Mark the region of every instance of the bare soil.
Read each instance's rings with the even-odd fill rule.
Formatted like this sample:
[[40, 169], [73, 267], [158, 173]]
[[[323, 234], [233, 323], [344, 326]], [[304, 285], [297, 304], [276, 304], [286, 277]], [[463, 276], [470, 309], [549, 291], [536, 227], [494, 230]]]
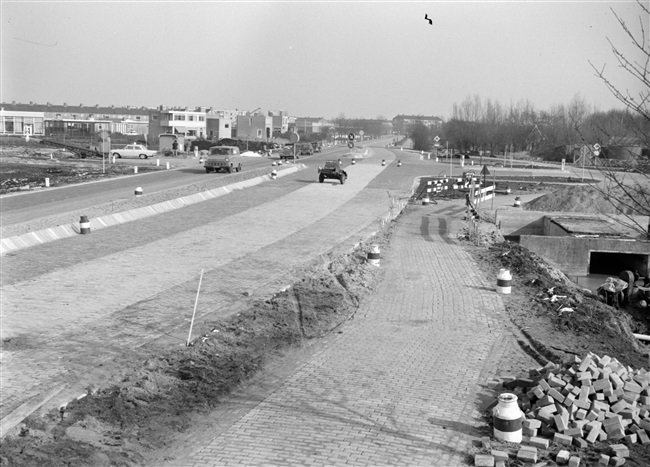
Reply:
[[[367, 265], [365, 258], [366, 245], [360, 245], [357, 250], [321, 258], [293, 275], [298, 278], [287, 290], [261, 300], [249, 300], [245, 311], [227, 319], [215, 321], [197, 331], [198, 336], [189, 347], [173, 347], [161, 354], [143, 354], [139, 361], [130, 362], [130, 367], [113, 376], [114, 386], [98, 391], [89, 388], [87, 397], [72, 402], [63, 410], [34, 414], [4, 439], [0, 451], [0, 465], [98, 465], [132, 466], [161, 463], [176, 438], [188, 430], [196, 421], [216, 407], [233, 388], [264, 370], [295, 349], [307, 346], [337, 329], [340, 324], [353, 318], [359, 304], [381, 281], [380, 269]], [[636, 369], [648, 366], [648, 349], [632, 336], [631, 332], [650, 333], [650, 322], [638, 301], [624, 311], [605, 305], [592, 292], [576, 286], [542, 259], [516, 244], [504, 240], [493, 224], [483, 223], [481, 247], [466, 239], [460, 239], [487, 277], [495, 277], [499, 268], [508, 268], [513, 274], [512, 294], [503, 297], [509, 317], [520, 335], [521, 346], [541, 361], [565, 362], [576, 356], [582, 357], [589, 352], [612, 357]], [[638, 444], [630, 446], [629, 465], [650, 465], [649, 449]], [[392, 232], [399, 217], [373, 240], [384, 251], [389, 251]], [[553, 445], [540, 453], [540, 461], [552, 465], [558, 447]], [[605, 446], [598, 444], [580, 452], [584, 459], [594, 459]], [[543, 190], [538, 181], [517, 186], [524, 190]], [[35, 172], [31, 166], [22, 173], [14, 172], [16, 179]], [[491, 416], [486, 413], [486, 428], [491, 424]], [[5, 348], [21, 343], [3, 342]], [[522, 368], [522, 377], [527, 377], [529, 369]], [[581, 197], [561, 192], [561, 197]], [[512, 459], [507, 466], [522, 465]], [[564, 298], [551, 301], [553, 294]], [[493, 447], [507, 449], [495, 442]], [[495, 398], [501, 390], [495, 387]]]

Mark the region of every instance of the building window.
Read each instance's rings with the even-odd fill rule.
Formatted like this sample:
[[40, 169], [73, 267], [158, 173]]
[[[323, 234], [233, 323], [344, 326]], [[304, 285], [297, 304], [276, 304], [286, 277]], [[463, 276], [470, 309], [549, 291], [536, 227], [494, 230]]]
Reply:
[[205, 117], [203, 116], [199, 116], [198, 119], [198, 121], [205, 121]]
[[152, 115], [152, 120], [158, 120], [158, 115]]
[[257, 129], [257, 137], [262, 137], [262, 131], [261, 129]]
[[142, 120], [141, 119], [141, 116], [137, 116], [134, 118], [138, 121]]
[[56, 114], [56, 119], [61, 119], [62, 117], [63, 116], [59, 113]]
[[224, 128], [229, 128], [230, 126], [227, 122], [224, 126]]

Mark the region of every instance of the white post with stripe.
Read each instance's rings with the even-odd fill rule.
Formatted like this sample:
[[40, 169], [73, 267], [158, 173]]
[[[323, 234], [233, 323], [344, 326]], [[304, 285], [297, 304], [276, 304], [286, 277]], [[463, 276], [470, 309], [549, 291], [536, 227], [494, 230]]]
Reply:
[[511, 294], [511, 284], [512, 278], [509, 270], [505, 269], [500, 269], [500, 270], [497, 276], [497, 284], [496, 289], [497, 293], [506, 294]]
[[504, 393], [498, 396], [498, 404], [493, 410], [494, 437], [503, 441], [515, 443], [521, 443], [522, 441], [524, 415], [517, 403], [517, 395], [509, 393]]

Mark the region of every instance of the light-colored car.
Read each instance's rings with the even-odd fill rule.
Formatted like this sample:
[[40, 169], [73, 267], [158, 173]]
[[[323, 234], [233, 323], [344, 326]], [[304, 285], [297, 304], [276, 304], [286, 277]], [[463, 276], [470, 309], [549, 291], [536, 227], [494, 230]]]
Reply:
[[205, 161], [204, 166], [206, 173], [224, 171], [229, 173], [233, 172], [239, 172], [242, 170], [241, 157], [239, 148], [235, 146], [214, 146], [210, 148], [210, 153], [208, 157]]
[[124, 148], [118, 149], [113, 149], [111, 152], [112, 156], [119, 158], [135, 158], [146, 159], [149, 157], [153, 157], [158, 151], [148, 149], [144, 146], [139, 144], [127, 144]]

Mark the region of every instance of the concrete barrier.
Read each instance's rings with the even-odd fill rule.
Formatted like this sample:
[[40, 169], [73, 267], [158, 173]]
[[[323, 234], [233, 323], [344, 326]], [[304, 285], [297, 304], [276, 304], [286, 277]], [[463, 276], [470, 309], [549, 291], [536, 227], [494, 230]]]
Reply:
[[[155, 204], [90, 219], [90, 229], [95, 230], [137, 220], [166, 212], [225, 195], [235, 190], [247, 188], [269, 180], [269, 176], [265, 175], [200, 193], [202, 196], [191, 195]], [[10, 252], [53, 241], [78, 235], [80, 231], [79, 222], [45, 229], [0, 239], [0, 257]], [[278, 177], [285, 176], [305, 168], [303, 164], [291, 166], [277, 172]]]

